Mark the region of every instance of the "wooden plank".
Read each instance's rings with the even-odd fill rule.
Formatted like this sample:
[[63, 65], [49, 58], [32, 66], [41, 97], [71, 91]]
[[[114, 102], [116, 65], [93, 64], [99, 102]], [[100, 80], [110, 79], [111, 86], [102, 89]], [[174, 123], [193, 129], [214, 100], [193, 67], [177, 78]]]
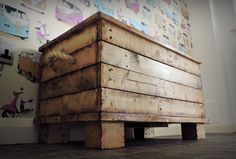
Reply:
[[110, 88], [115, 89], [140, 93], [150, 95], [163, 97], [188, 101], [200, 103], [203, 103], [203, 95], [201, 90], [186, 86], [171, 82], [163, 80], [153, 77], [138, 73], [129, 70], [123, 69], [109, 65], [105, 64], [101, 64], [101, 86]]
[[140, 113], [142, 114], [131, 113], [133, 114], [121, 113], [101, 113], [101, 121], [111, 121], [128, 122], [159, 122], [176, 123], [185, 123], [183, 122], [190, 123], [205, 123], [207, 119], [203, 118], [185, 117], [181, 117], [175, 116], [177, 117], [171, 116], [164, 116], [155, 114], [147, 113], [149, 114]]
[[96, 40], [97, 42], [97, 28], [96, 24], [94, 25], [89, 26], [80, 32], [76, 34], [72, 34], [71, 36], [66, 39], [65, 39], [62, 41], [57, 43], [50, 48], [49, 47], [44, 50], [43, 49], [44, 56], [43, 61], [43, 65], [47, 64], [48, 62], [47, 56], [50, 51], [54, 49], [57, 50], [59, 50], [64, 49], [67, 54], [73, 53], [75, 51], [86, 46], [95, 42]]
[[43, 143], [51, 144], [60, 143], [67, 143], [69, 140], [69, 131], [68, 126], [61, 124], [41, 124], [39, 130], [39, 141]]
[[130, 30], [125, 28], [125, 29], [111, 23], [107, 21], [103, 21], [102, 34], [102, 40], [104, 40], [115, 45], [125, 48], [129, 50], [145, 56], [149, 57], [153, 59], [167, 64], [172, 66], [183, 70], [197, 75], [200, 75], [199, 63], [193, 61], [166, 48], [157, 44], [156, 42], [148, 40], [145, 38], [141, 37], [137, 34], [135, 34], [129, 31]]
[[93, 90], [84, 91], [79, 93], [72, 94], [46, 100], [40, 101], [40, 116], [47, 117], [47, 116], [60, 115], [64, 116], [65, 114], [87, 112], [94, 112], [99, 111], [99, 108], [97, 104], [98, 103], [97, 99], [98, 91], [97, 89], [93, 89]]
[[45, 66], [42, 69], [42, 76], [41, 81], [43, 82], [48, 80], [65, 74], [73, 71], [81, 69], [88, 66], [92, 65], [96, 63], [97, 55], [97, 43], [94, 43], [77, 51], [71, 54], [71, 55], [75, 60], [76, 58], [76, 63], [74, 64], [68, 63], [61, 60], [58, 60], [54, 62], [54, 65], [56, 69], [52, 69], [51, 67]]
[[[104, 20], [109, 23], [113, 25], [119, 26], [118, 27], [123, 29], [130, 33], [132, 33], [142, 38], [155, 43], [156, 44], [160, 45], [165, 48], [175, 53], [196, 63], [200, 64], [202, 62], [196, 58], [190, 55], [178, 50], [168, 46], [162, 44], [150, 36], [136, 29], [135, 28], [128, 25], [116, 19], [105, 14], [101, 13], [101, 14], [97, 16], [101, 17], [100, 19]], [[103, 25], [104, 27], [104, 24]]]
[[140, 94], [128, 92], [118, 90], [114, 90], [105, 88], [102, 88], [102, 97], [101, 110], [102, 112], [123, 113], [127, 113], [127, 116], [129, 116], [129, 113], [156, 114], [156, 116], [163, 115], [167, 116], [200, 117], [204, 117], [203, 106], [202, 104], [195, 103], [176, 100], [169, 99], [165, 98]]
[[100, 123], [89, 123], [85, 125], [85, 146], [89, 148], [94, 148], [107, 149], [124, 147], [125, 146], [124, 137], [124, 123], [118, 123], [106, 122], [102, 122]]
[[200, 89], [201, 87], [201, 82], [200, 77], [189, 73], [164, 64], [150, 59], [146, 57], [139, 55], [135, 53], [116, 46], [110, 44], [105, 42], [102, 42], [101, 51], [101, 61], [108, 64], [112, 65], [129, 70], [147, 75], [166, 80], [170, 81], [189, 86]]
[[97, 83], [97, 65], [94, 65], [89, 67], [66, 75], [59, 78], [54, 79], [43, 83], [40, 85], [40, 99], [43, 99], [50, 98], [67, 94], [78, 92], [90, 89], [96, 88], [98, 84]]
[[181, 123], [182, 139], [185, 140], [195, 140], [204, 139], [206, 137], [205, 132], [204, 126], [203, 124], [189, 123]]

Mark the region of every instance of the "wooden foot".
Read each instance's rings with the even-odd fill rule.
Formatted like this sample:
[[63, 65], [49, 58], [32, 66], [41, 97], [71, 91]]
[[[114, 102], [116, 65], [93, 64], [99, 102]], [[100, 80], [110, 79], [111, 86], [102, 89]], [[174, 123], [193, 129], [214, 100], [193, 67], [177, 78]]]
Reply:
[[61, 124], [43, 124], [45, 125], [40, 125], [39, 132], [39, 141], [43, 143], [51, 144], [58, 143], [67, 143], [69, 139], [69, 131], [68, 126]]
[[134, 128], [134, 133], [135, 139], [144, 139], [144, 128]]
[[189, 123], [182, 123], [181, 125], [182, 135], [182, 139], [185, 140], [195, 140], [204, 139], [206, 137], [205, 132], [204, 126], [203, 124]]
[[124, 123], [110, 122], [100, 122], [96, 123], [89, 123], [85, 125], [85, 146], [88, 148], [94, 148], [107, 149], [124, 147], [125, 146], [124, 129]]

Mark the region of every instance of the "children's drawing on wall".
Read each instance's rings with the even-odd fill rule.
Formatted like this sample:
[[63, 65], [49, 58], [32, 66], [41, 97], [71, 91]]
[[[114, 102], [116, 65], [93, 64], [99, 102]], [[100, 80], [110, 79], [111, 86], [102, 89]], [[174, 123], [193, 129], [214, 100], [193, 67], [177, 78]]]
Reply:
[[157, 2], [157, 0], [146, 0], [146, 3], [154, 8], [156, 8]]
[[20, 52], [18, 61], [17, 70], [18, 68], [18, 73], [24, 76], [29, 80], [32, 82], [38, 82], [39, 80], [39, 75], [40, 63], [39, 65], [41, 53], [33, 50], [23, 50], [21, 51]]
[[123, 12], [121, 8], [118, 8], [116, 11], [116, 15], [117, 19], [121, 21], [122, 22], [127, 24], [127, 20], [125, 18], [123, 14]]
[[90, 7], [91, 5], [90, 0], [81, 0], [79, 1], [87, 7]]
[[48, 28], [46, 23], [42, 23], [41, 21], [37, 21], [37, 24], [39, 24], [35, 27], [36, 31], [36, 38], [38, 43], [40, 44], [44, 44], [49, 41], [49, 35], [50, 35], [48, 31]]
[[12, 43], [7, 42], [0, 38], [0, 64], [6, 64], [13, 65], [14, 57], [13, 50], [14, 44]]
[[22, 96], [24, 94], [24, 90], [21, 86], [20, 90], [15, 90], [11, 93], [13, 93], [13, 96], [11, 100], [10, 98], [8, 103], [3, 105], [0, 107], [1, 113], [1, 117], [4, 118], [19, 118], [32, 117], [33, 115], [33, 111], [34, 109], [32, 105], [33, 100], [31, 99], [23, 99]]
[[0, 31], [16, 36], [20, 37], [20, 38], [24, 39], [29, 37], [29, 20], [27, 17], [26, 13], [22, 11], [10, 6], [3, 3], [0, 3]]
[[137, 14], [138, 13], [140, 9], [139, 5], [139, 1], [137, 0], [126, 0], [126, 4], [127, 8], [131, 9], [133, 11]]
[[82, 12], [80, 8], [74, 4], [67, 0], [59, 0], [57, 3], [56, 7], [56, 11], [55, 16], [57, 19], [65, 22], [69, 24], [74, 26], [75, 25], [79, 23], [83, 20], [83, 16]]
[[143, 6], [143, 15], [144, 19], [149, 21], [149, 23], [152, 23], [152, 14], [149, 8], [145, 6]]
[[143, 23], [144, 22], [139, 22], [133, 19], [129, 19], [128, 22], [129, 25], [144, 33], [147, 34], [148, 34], [148, 29], [147, 24]]
[[46, 5], [46, 0], [21, 0], [21, 5], [36, 12], [43, 14], [45, 13]]
[[113, 17], [114, 15], [114, 7], [112, 2], [110, 1], [112, 0], [95, 0], [95, 8], [96, 6], [98, 10], [108, 15]]
[[181, 6], [181, 13], [183, 17], [187, 20], [189, 20], [189, 17], [187, 5], [183, 0], [183, 2]]

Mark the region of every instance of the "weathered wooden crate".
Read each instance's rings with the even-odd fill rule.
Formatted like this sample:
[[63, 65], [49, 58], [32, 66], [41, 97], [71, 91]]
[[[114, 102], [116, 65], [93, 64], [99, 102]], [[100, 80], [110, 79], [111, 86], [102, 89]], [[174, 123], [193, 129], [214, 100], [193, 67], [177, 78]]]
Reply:
[[[170, 123], [181, 123], [183, 139], [198, 139], [206, 137], [203, 126], [205, 120], [203, 98], [199, 67], [200, 62], [187, 54], [183, 54], [165, 47], [161, 45], [142, 33], [112, 18], [101, 13], [97, 13], [57, 38], [42, 46], [39, 50], [43, 53], [39, 103], [37, 118], [37, 122], [41, 124], [40, 135], [40, 140], [48, 143], [63, 142], [67, 142], [68, 138], [68, 127], [64, 124], [71, 123], [83, 123], [85, 126], [85, 146], [92, 148], [111, 148], [124, 147], [124, 126], [130, 126], [141, 127], [166, 125]], [[54, 65], [49, 65], [48, 55], [54, 50], [61, 50], [70, 55], [76, 62], [72, 64], [59, 59], [49, 61]]]

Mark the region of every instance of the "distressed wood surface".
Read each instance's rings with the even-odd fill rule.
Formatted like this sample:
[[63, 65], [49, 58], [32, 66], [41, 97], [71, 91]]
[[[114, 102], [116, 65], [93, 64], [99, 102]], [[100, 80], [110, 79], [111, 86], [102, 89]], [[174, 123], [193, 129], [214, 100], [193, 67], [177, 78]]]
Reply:
[[40, 99], [43, 99], [50, 98], [67, 94], [84, 91], [85, 90], [96, 88], [98, 84], [97, 83], [97, 75], [98, 71], [97, 69], [97, 65], [94, 65], [89, 67], [66, 75], [59, 78], [58, 78], [45, 82], [40, 85]]
[[197, 75], [200, 75], [199, 63], [193, 62], [193, 61], [171, 51], [162, 46], [161, 46], [156, 43], [152, 41], [150, 41], [140, 36], [118, 26], [106, 21], [103, 21], [102, 34], [102, 39], [108, 42], [121, 47], [125, 48], [129, 50], [145, 56], [149, 57], [153, 59], [164, 63], [183, 70]]
[[204, 117], [203, 106], [202, 104], [195, 103], [176, 100], [146, 95], [128, 92], [122, 91], [103, 88], [102, 91], [102, 96], [101, 111], [103, 112], [122, 113], [127, 113], [128, 117], [130, 113], [134, 113], [146, 115], [151, 114], [156, 114], [156, 116], [169, 116], [190, 117], [197, 117], [202, 118]]
[[63, 50], [68, 54], [70, 54], [77, 50], [86, 46], [93, 43], [93, 42], [97, 41], [97, 28], [96, 24], [94, 25], [89, 26], [80, 32], [76, 34], [72, 34], [71, 36], [56, 44], [50, 47], [46, 48], [45, 49], [43, 53], [44, 55], [43, 61], [43, 65], [47, 64], [48, 62], [47, 56], [50, 51], [54, 49], [57, 50], [65, 49]]
[[[75, 60], [76, 58], [76, 63], [74, 64], [68, 63], [61, 60], [56, 60], [54, 63], [54, 67], [57, 69], [50, 68], [52, 67], [44, 66], [42, 69], [42, 76], [41, 81], [43, 82], [53, 78], [58, 77], [67, 73], [78, 70], [91, 65], [95, 64], [97, 59], [97, 43], [92, 43], [94, 44], [88, 45], [88, 46], [78, 50], [71, 54], [71, 55]], [[78, 45], [77, 43], [76, 45]]]
[[171, 82], [163, 80], [135, 72], [129, 70], [123, 69], [109, 65], [105, 64], [101, 64], [101, 86], [110, 88], [115, 89], [140, 93], [144, 94], [157, 96], [175, 99], [177, 99], [194, 102], [201, 103], [203, 103], [203, 95], [201, 90], [186, 86]]
[[203, 124], [189, 123], [181, 123], [182, 139], [185, 140], [195, 140], [204, 139], [206, 137], [204, 125]]
[[112, 65], [129, 70], [147, 75], [170, 81], [189, 86], [196, 88], [201, 89], [201, 82], [200, 77], [189, 73], [164, 64], [150, 59], [146, 57], [139, 55], [135, 53], [116, 46], [110, 44], [105, 42], [102, 42], [101, 47], [101, 61], [108, 64]]
[[97, 99], [98, 94], [98, 90], [97, 89], [93, 89], [93, 90], [84, 91], [79, 93], [72, 94], [46, 100], [40, 101], [40, 116], [47, 116], [60, 115], [64, 116], [64, 115], [72, 113], [91, 112], [95, 112], [100, 110], [97, 103], [98, 103], [98, 97]]
[[66, 125], [60, 124], [42, 124], [44, 125], [40, 125], [39, 134], [39, 142], [44, 143], [50, 144], [61, 143], [67, 143], [69, 140], [69, 129]]
[[85, 146], [89, 148], [94, 148], [107, 149], [124, 147], [125, 146], [124, 131], [124, 123], [101, 122], [98, 123], [89, 123], [85, 125]]
[[207, 119], [203, 118], [183, 117], [175, 116], [162, 116], [154, 114], [149, 113], [147, 114], [138, 114], [116, 113], [101, 113], [101, 121], [114, 121], [137, 122], [145, 122], [143, 121], [150, 122], [159, 122], [176, 123], [205, 123]]

